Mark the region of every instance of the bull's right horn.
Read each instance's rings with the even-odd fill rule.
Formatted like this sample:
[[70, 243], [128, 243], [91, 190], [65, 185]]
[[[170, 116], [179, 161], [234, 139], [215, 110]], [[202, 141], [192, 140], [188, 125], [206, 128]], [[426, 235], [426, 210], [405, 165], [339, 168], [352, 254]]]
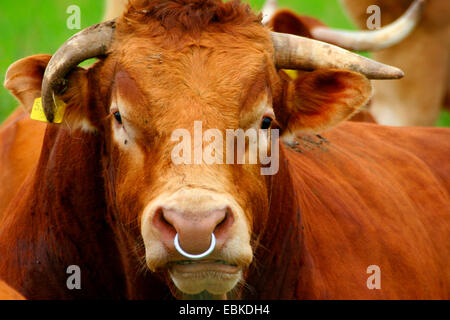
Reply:
[[349, 50], [362, 51], [374, 51], [379, 50], [393, 46], [405, 39], [415, 28], [421, 19], [425, 6], [427, 0], [415, 0], [406, 13], [394, 22], [378, 30], [370, 31], [353, 31], [334, 29], [323, 27], [318, 27], [311, 29], [311, 35], [315, 39], [334, 44], [341, 47]]

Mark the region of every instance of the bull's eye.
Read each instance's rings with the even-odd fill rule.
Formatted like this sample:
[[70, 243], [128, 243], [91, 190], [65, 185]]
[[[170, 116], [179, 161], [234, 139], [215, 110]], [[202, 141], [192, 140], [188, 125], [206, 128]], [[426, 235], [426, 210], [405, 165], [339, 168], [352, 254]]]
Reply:
[[122, 118], [120, 112], [117, 111], [113, 113], [114, 117], [119, 124], [122, 124]]
[[261, 129], [266, 130], [270, 128], [272, 123], [273, 119], [269, 117], [264, 117], [261, 124]]

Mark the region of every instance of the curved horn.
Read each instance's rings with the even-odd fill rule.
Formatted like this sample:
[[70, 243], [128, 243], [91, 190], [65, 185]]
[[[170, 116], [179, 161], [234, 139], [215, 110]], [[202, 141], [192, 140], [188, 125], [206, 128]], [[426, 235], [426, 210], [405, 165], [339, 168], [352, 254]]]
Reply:
[[64, 88], [66, 84], [65, 76], [76, 66], [85, 60], [103, 55], [107, 53], [112, 43], [115, 26], [115, 20], [111, 20], [106, 22], [89, 27], [76, 34], [63, 44], [52, 57], [45, 71], [42, 84], [42, 105], [47, 119], [51, 124], [54, 119], [55, 111], [54, 94], [60, 93]]
[[311, 34], [315, 39], [331, 43], [350, 50], [361, 51], [375, 51], [390, 47], [404, 40], [415, 28], [421, 19], [425, 6], [426, 0], [416, 0], [402, 16], [394, 22], [378, 30], [370, 31], [351, 31], [318, 27], [311, 30]]
[[276, 0], [266, 0], [261, 12], [262, 14], [262, 21], [261, 21], [263, 25], [267, 25], [267, 23], [271, 20], [275, 13], [278, 8], [278, 1]]
[[277, 67], [281, 69], [291, 69], [312, 70], [320, 68], [328, 68], [345, 69], [361, 73], [370, 79], [398, 79], [404, 76], [403, 71], [397, 68], [383, 64], [348, 51], [339, 47], [323, 42], [289, 34], [271, 32], [272, 40], [275, 50], [275, 62]]

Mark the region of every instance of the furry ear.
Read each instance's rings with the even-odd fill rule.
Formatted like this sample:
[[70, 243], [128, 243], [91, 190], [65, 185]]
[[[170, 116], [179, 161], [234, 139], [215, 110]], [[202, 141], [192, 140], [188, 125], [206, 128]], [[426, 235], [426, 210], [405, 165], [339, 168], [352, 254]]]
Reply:
[[[51, 58], [51, 55], [35, 55], [20, 60], [12, 64], [7, 71], [4, 85], [19, 101], [27, 113], [31, 114], [35, 99], [41, 96], [41, 89], [43, 76], [46, 68]], [[67, 105], [66, 106], [63, 123], [73, 129], [80, 127], [91, 130], [93, 128], [87, 119], [85, 109], [87, 105], [88, 87], [88, 82], [85, 69], [77, 67], [68, 74], [68, 88], [64, 94], [60, 97]]]
[[284, 83], [282, 105], [275, 110], [277, 119], [283, 130], [283, 136], [297, 132], [318, 134], [331, 128], [355, 114], [362, 107], [366, 105], [372, 94], [372, 89], [370, 81], [361, 74], [349, 71], [330, 69], [321, 69], [313, 72], [303, 73], [295, 80], [291, 80], [285, 76], [281, 78]]
[[43, 76], [46, 68], [51, 58], [51, 55], [36, 55], [22, 59], [12, 64], [7, 70], [4, 85], [19, 101], [25, 110], [30, 114], [33, 106], [33, 104], [35, 99], [41, 96], [41, 89]]
[[283, 33], [293, 34], [299, 36], [305, 37], [312, 38], [311, 30], [316, 27], [325, 27], [325, 25], [320, 21], [314, 18], [306, 16], [300, 16], [289, 10], [279, 10], [273, 17], [269, 22], [268, 25], [273, 31]]

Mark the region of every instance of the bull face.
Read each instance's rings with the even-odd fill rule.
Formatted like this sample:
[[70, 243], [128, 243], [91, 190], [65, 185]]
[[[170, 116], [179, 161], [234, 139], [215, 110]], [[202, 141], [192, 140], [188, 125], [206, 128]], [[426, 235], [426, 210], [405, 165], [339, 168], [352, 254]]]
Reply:
[[[261, 38], [249, 54], [246, 38], [233, 41], [229, 36], [211, 34], [197, 39], [195, 44], [188, 43], [180, 47], [156, 41], [143, 46], [141, 41], [132, 39], [125, 48], [119, 49], [105, 61], [105, 68], [116, 65], [108, 111], [110, 116], [104, 129], [107, 133], [110, 151], [108, 161], [113, 169], [114, 183], [110, 186], [115, 190], [117, 210], [127, 225], [137, 220], [145, 250], [145, 258], [148, 268], [153, 271], [166, 270], [178, 289], [187, 294], [196, 294], [206, 291], [214, 295], [221, 295], [231, 290], [241, 280], [243, 272], [252, 261], [252, 234], [266, 218], [268, 209], [266, 178], [261, 173], [261, 163], [249, 163], [255, 152], [271, 150], [253, 150], [248, 140], [244, 145], [243, 159], [238, 159], [238, 146], [231, 145], [235, 140], [226, 139], [227, 132], [239, 130], [258, 133], [275, 119], [272, 96], [277, 75], [271, 56], [270, 43], [263, 32]], [[174, 246], [174, 239], [177, 234], [180, 246], [185, 252], [196, 255], [208, 251], [213, 234], [217, 243], [212, 253], [201, 259], [194, 259], [181, 255]], [[221, 134], [214, 139], [224, 138], [220, 147], [213, 150], [213, 162], [207, 163], [208, 147], [219, 141], [206, 141], [205, 136], [209, 129]], [[181, 163], [175, 160], [177, 146], [186, 144], [186, 148], [179, 153], [184, 157]], [[229, 56], [242, 56], [244, 51], [248, 54], [245, 59], [235, 59], [231, 66]], [[257, 145], [267, 149], [269, 140]], [[235, 154], [227, 164], [231, 148]], [[199, 150], [203, 155], [199, 160], [195, 153]], [[177, 131], [187, 135], [178, 136]]]
[[[344, 70], [326, 69], [302, 73], [294, 81], [276, 67], [279, 59], [285, 67], [289, 57], [276, 51], [269, 32], [246, 7], [235, 2], [203, 1], [208, 7], [183, 6], [173, 7], [156, 6], [157, 0], [143, 8], [130, 4], [127, 14], [116, 22], [114, 41], [107, 47], [108, 55], [89, 69], [75, 68], [67, 77], [67, 90], [59, 96], [67, 103], [62, 130], [78, 128], [103, 140], [103, 167], [110, 210], [129, 243], [138, 244], [130, 249], [151, 270], [164, 272], [183, 294], [197, 294], [205, 291], [220, 296], [232, 290], [243, 277], [252, 259], [256, 238], [262, 231], [269, 212], [268, 178], [262, 173], [262, 161], [248, 161], [257, 153], [274, 154], [274, 136], [262, 135], [256, 149], [245, 139], [240, 151], [228, 156], [237, 139], [224, 140], [222, 144], [215, 143], [231, 131], [258, 132], [262, 129], [280, 129], [284, 142], [292, 144], [294, 132], [319, 133], [350, 117], [367, 102], [371, 94], [370, 82], [362, 74]], [[34, 56], [15, 63], [8, 71], [6, 85], [29, 111], [41, 83], [48, 56]], [[46, 103], [46, 80], [45, 76], [42, 93], [47, 119], [53, 119]], [[212, 252], [198, 260], [189, 256], [203, 253], [212, 247]], [[64, 63], [55, 63], [59, 68], [47, 67], [48, 72], [58, 71]], [[195, 155], [199, 151], [212, 157], [215, 161]], [[194, 14], [193, 10], [210, 10], [209, 14]], [[76, 38], [69, 41], [79, 47], [83, 42]], [[186, 22], [185, 16], [193, 17], [195, 23]], [[164, 10], [176, 10], [165, 16]], [[93, 31], [97, 37], [99, 27], [94, 27]], [[327, 54], [336, 49], [327, 47]]]
[[[274, 68], [267, 70], [265, 52], [256, 52], [251, 58], [223, 71], [221, 65], [225, 54], [238, 54], [244, 47], [234, 49], [218, 44], [231, 41], [213, 39], [199, 43], [196, 47], [188, 45], [175, 54], [173, 47], [163, 51], [161, 45], [143, 47], [138, 40], [120, 51], [120, 58], [114, 62], [119, 70], [115, 75], [109, 110], [111, 116], [107, 128], [111, 151], [109, 160], [114, 171], [114, 185], [118, 212], [126, 218], [125, 224], [137, 219], [145, 249], [145, 260], [151, 271], [167, 270], [176, 286], [184, 293], [196, 294], [206, 290], [215, 295], [224, 294], [233, 288], [242, 277], [242, 271], [252, 262], [251, 234], [254, 221], [262, 220], [267, 214], [267, 197], [265, 179], [260, 173], [258, 164], [222, 164], [218, 163], [206, 164], [203, 156], [200, 162], [195, 163], [194, 150], [199, 139], [195, 124], [201, 123], [200, 144], [206, 130], [216, 129], [225, 138], [227, 129], [259, 130], [265, 117], [274, 117], [271, 98], [271, 84], [267, 79], [277, 73]], [[192, 149], [191, 163], [174, 163], [173, 154], [178, 142], [173, 139], [176, 130], [185, 130], [191, 138], [187, 147]], [[213, 233], [216, 239], [215, 250], [205, 258], [197, 260], [184, 257], [174, 248], [174, 238], [177, 233], [182, 250], [192, 254], [200, 254], [209, 248]], [[136, 63], [130, 63], [134, 58], [137, 46], [140, 52]], [[214, 151], [225, 155], [226, 143], [224, 149]], [[208, 152], [202, 145], [201, 151]], [[246, 154], [250, 150], [246, 144]]]

